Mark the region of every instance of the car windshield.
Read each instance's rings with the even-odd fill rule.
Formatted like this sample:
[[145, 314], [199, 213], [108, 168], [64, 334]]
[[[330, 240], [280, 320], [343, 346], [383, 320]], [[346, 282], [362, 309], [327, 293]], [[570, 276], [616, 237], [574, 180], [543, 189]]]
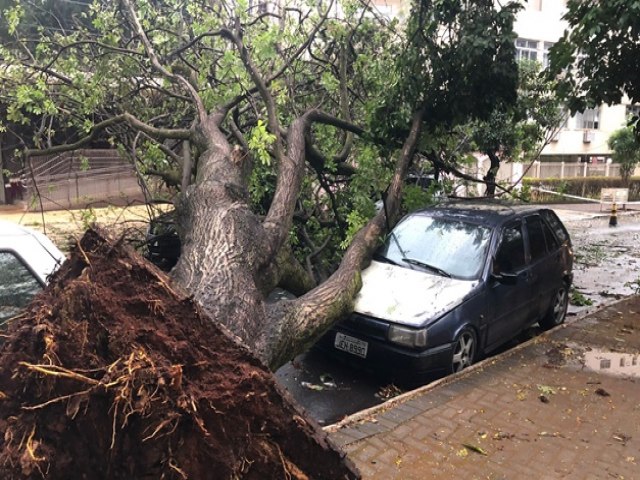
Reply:
[[492, 230], [486, 227], [457, 220], [419, 215], [415, 215], [407, 218], [400, 223], [387, 238], [384, 245], [377, 252], [377, 258], [409, 268], [418, 268], [438, 274], [463, 279], [476, 279], [481, 274], [487, 253]]

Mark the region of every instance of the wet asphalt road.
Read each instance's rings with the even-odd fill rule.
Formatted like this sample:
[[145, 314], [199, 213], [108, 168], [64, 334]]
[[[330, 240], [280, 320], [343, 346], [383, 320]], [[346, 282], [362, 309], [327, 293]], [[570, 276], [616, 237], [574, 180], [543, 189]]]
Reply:
[[[279, 369], [275, 374], [277, 379], [290, 393], [314, 420], [323, 426], [332, 424], [351, 414], [379, 404], [405, 391], [409, 387], [396, 385], [389, 380], [371, 371], [363, 371], [336, 359], [321, 350], [312, 350], [299, 356]], [[542, 333], [538, 326], [534, 326], [496, 351], [491, 356], [499, 354]], [[410, 386], [417, 389], [418, 384]]]
[[384, 400], [377, 396], [378, 391], [384, 386], [384, 380], [377, 378], [373, 375], [356, 369], [332, 358], [323, 352], [311, 350], [285, 365], [275, 373], [279, 381], [306, 410], [308, 414], [322, 425], [326, 425], [337, 422], [344, 416], [381, 403]]
[[[337, 422], [343, 417], [383, 402], [395, 394], [403, 392], [397, 386], [390, 384], [389, 380], [378, 376], [373, 372], [365, 372], [337, 360], [323, 352], [311, 350], [285, 365], [276, 372], [276, 378], [320, 425], [326, 425]], [[590, 244], [588, 239], [597, 233], [600, 238], [610, 236], [614, 238], [640, 231], [640, 217], [619, 221], [619, 228], [609, 229], [607, 225], [607, 218], [593, 219], [586, 216], [597, 211], [594, 205], [553, 205], [552, 208], [560, 207], [565, 213], [558, 212], [571, 234], [576, 252]], [[498, 354], [540, 333], [537, 325], [493, 354]], [[589, 276], [583, 265], [575, 265], [576, 283], [580, 283]], [[582, 309], [570, 306], [568, 321]], [[593, 276], [601, 277], [600, 266], [594, 266]], [[620, 263], [612, 269], [619, 271]], [[596, 304], [605, 302], [596, 300]], [[623, 292], [628, 295], [634, 292]]]

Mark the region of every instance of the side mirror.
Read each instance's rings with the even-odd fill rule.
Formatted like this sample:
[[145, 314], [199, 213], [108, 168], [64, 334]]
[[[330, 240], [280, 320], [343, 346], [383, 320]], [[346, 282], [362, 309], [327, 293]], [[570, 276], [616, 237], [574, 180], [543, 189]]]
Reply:
[[510, 273], [500, 272], [502, 273], [492, 273], [492, 278], [493, 278], [500, 283], [507, 285], [516, 285], [518, 276], [516, 274]]
[[503, 284], [510, 285], [516, 285], [518, 276], [513, 273], [504, 272], [494, 257], [492, 264], [492, 270], [491, 277], [498, 282]]

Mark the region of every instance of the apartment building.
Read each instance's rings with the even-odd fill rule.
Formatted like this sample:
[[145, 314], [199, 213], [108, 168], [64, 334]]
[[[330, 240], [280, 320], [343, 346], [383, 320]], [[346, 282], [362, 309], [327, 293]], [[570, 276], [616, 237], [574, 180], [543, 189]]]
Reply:
[[[607, 161], [611, 153], [607, 143], [609, 136], [616, 130], [624, 126], [630, 114], [637, 114], [640, 109], [640, 105], [632, 105], [628, 101], [624, 105], [601, 105], [595, 108], [586, 110], [566, 119], [559, 132], [552, 141], [543, 151], [541, 157], [541, 161], [602, 163]], [[548, 65], [548, 49], [561, 37], [567, 26], [562, 17], [566, 9], [566, 0], [529, 0], [517, 17], [515, 27], [518, 37], [516, 44], [518, 59], [526, 59], [538, 61], [544, 66]]]

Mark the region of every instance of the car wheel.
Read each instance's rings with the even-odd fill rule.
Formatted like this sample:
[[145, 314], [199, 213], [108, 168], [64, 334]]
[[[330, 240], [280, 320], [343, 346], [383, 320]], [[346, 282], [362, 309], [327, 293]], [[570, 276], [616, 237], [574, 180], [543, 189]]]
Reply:
[[458, 336], [454, 344], [451, 363], [451, 369], [452, 373], [458, 372], [473, 364], [476, 358], [477, 340], [475, 332], [469, 328], [465, 328]]
[[539, 321], [539, 325], [546, 330], [550, 329], [563, 323], [567, 312], [568, 304], [568, 286], [564, 283], [555, 293], [549, 310], [543, 318]]

